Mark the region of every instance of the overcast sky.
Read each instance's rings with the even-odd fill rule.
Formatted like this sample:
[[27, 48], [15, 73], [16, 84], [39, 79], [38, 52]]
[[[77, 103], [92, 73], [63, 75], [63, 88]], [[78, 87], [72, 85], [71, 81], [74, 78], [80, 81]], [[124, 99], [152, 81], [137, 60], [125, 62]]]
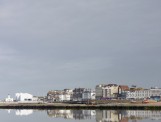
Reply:
[[0, 84], [0, 98], [5, 97], [8, 93], [12, 95], [17, 92], [28, 92], [37, 95], [46, 95], [48, 90], [57, 89], [81, 87], [89, 88], [93, 88], [98, 84], [112, 83], [142, 86], [148, 88], [155, 86], [161, 87], [161, 0], [45, 0], [1, 0], [0, 3]]

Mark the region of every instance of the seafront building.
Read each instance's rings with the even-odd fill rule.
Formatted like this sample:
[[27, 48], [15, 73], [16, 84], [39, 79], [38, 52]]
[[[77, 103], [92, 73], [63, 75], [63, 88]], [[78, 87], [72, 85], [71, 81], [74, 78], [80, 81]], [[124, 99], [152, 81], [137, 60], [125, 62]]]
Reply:
[[16, 101], [19, 102], [29, 102], [33, 101], [33, 95], [32, 95], [28, 93], [17, 93], [15, 95], [16, 97]]
[[126, 95], [127, 91], [129, 91], [130, 90], [128, 86], [126, 85], [119, 85], [118, 90], [118, 99], [126, 99]]
[[96, 94], [94, 90], [87, 88], [89, 89], [85, 88], [75, 88], [73, 91], [73, 101], [82, 101], [95, 100]]
[[103, 86], [104, 88], [105, 84], [98, 84], [100, 85], [96, 85], [95, 89], [96, 95], [96, 99], [98, 100], [102, 98], [103, 96]]
[[83, 93], [85, 90], [85, 88], [75, 88], [73, 91], [73, 101], [82, 101], [83, 99]]
[[114, 84], [107, 84], [109, 85], [105, 85], [103, 88], [103, 98], [107, 98], [116, 99], [118, 94], [118, 85]]
[[95, 88], [96, 94], [96, 99], [117, 99], [118, 91], [118, 85], [116, 84], [109, 84], [107, 85], [103, 84], [99, 84], [101, 85], [97, 85]]
[[82, 94], [82, 101], [93, 100], [95, 100], [96, 94], [94, 90], [90, 89], [85, 89]]
[[62, 90], [53, 90], [48, 92], [47, 94], [47, 98], [48, 102], [60, 102], [67, 101], [71, 101], [73, 96], [73, 90], [69, 89], [66, 89]]
[[12, 99], [8, 93], [8, 97], [4, 99], [6, 100], [3, 101], [8, 102], [13, 102], [14, 101], [13, 98]]
[[99, 84], [101, 85], [96, 85], [95, 90], [84, 88], [76, 88], [72, 90], [73, 89], [56, 90], [52, 90], [47, 93], [47, 96], [43, 97], [38, 97], [31, 95], [33, 94], [25, 93], [16, 93], [16, 97], [15, 100], [9, 96], [2, 101], [9, 102], [14, 102], [12, 101], [19, 102], [68, 102], [70, 101], [83, 103], [83, 102], [91, 100], [110, 100], [114, 99], [127, 100], [138, 100], [151, 99], [156, 101], [160, 101], [161, 99], [161, 88], [153, 87], [149, 88], [151, 89], [137, 88], [136, 86], [134, 87], [129, 88], [127, 85], [107, 84]]
[[126, 99], [146, 99], [149, 98], [147, 99], [158, 97], [156, 96], [161, 96], [161, 89], [157, 88], [153, 88], [149, 89], [137, 89], [126, 91]]

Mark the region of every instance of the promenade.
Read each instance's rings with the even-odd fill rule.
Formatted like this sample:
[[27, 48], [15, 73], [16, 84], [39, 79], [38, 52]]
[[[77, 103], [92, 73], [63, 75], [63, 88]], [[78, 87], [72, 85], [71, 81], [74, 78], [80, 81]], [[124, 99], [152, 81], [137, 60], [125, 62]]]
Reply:
[[15, 103], [17, 102], [9, 103], [2, 103], [1, 101], [0, 105], [0, 109], [58, 109], [56, 108], [63, 109], [134, 109], [149, 110], [153, 109], [156, 110], [158, 110], [156, 109], [161, 110], [161, 102], [154, 103], [142, 104], [126, 103], [118, 103], [102, 104], [93, 105], [85, 104], [75, 104], [59, 103]]

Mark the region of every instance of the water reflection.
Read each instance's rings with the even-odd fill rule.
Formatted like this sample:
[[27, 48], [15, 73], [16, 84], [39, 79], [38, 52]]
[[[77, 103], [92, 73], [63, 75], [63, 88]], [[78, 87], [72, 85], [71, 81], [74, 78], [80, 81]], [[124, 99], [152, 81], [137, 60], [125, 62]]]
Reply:
[[32, 114], [33, 112], [33, 110], [16, 110], [15, 114], [18, 116], [27, 116]]
[[161, 111], [157, 111], [143, 110], [47, 110], [47, 113], [49, 117], [59, 118], [57, 117], [59, 117], [67, 119], [88, 119], [95, 118], [96, 120], [96, 122], [127, 122], [131, 120], [135, 121], [144, 119], [161, 120]]
[[47, 110], [47, 113], [49, 117], [53, 117], [57, 118], [60, 117], [68, 119], [92, 119], [90, 118], [95, 117], [96, 113], [96, 111], [94, 110]]
[[[56, 118], [73, 119], [80, 120], [91, 119], [95, 119], [96, 121], [97, 122], [128, 122], [132, 121], [137, 122], [139, 120], [147, 119], [156, 120], [161, 120], [161, 111], [157, 111], [143, 110], [59, 110], [53, 109], [55, 110], [47, 110], [47, 114], [49, 117]], [[37, 111], [35, 110], [15, 110], [15, 115], [18, 116], [27, 116], [32, 114]], [[11, 110], [8, 110], [8, 112], [9, 114]]]

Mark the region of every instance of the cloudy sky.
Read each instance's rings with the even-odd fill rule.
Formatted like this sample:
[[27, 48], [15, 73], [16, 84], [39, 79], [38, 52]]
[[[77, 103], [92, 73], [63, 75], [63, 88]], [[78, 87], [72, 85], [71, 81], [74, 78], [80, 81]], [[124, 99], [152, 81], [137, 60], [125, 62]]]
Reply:
[[1, 0], [0, 3], [0, 84], [0, 98], [5, 97], [9, 92], [12, 96], [16, 92], [27, 92], [32, 93], [35, 95], [45, 95], [48, 90], [55, 89], [72, 88], [79, 87], [94, 88], [96, 84], [111, 83], [133, 85], [133, 84], [144, 87], [156, 86], [161, 87], [161, 15], [161, 0], [46, 0]]

